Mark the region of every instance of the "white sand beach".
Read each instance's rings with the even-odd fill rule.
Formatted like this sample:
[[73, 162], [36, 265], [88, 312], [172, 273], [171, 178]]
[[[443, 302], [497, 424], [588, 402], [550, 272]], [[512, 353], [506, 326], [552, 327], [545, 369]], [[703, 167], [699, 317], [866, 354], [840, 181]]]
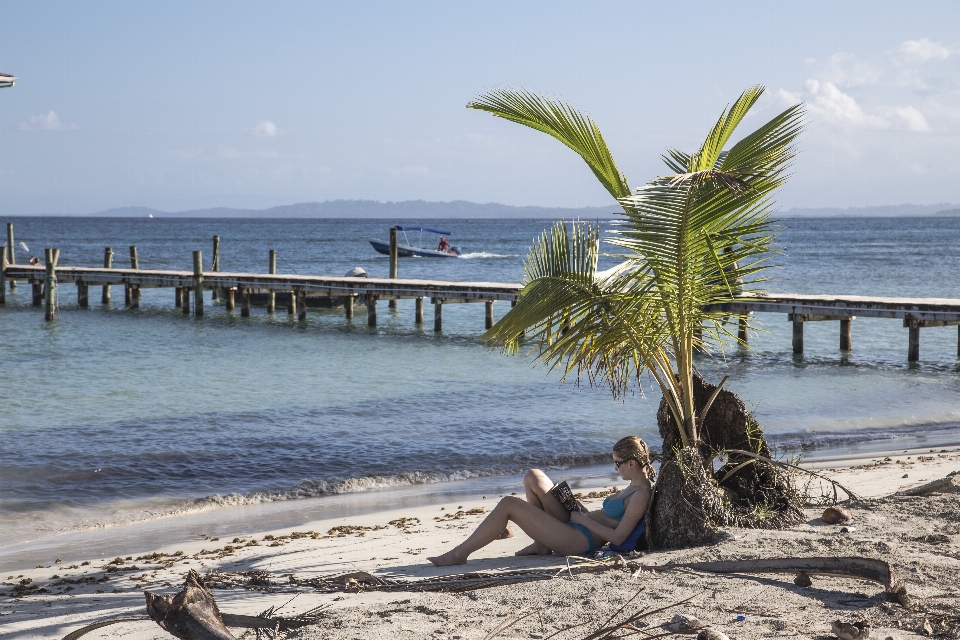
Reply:
[[[659, 608], [690, 598], [688, 602], [636, 623], [652, 634], [676, 614], [692, 615], [732, 638], [829, 638], [832, 620], [870, 621], [875, 638], [923, 637], [925, 624], [935, 633], [949, 633], [949, 609], [960, 610], [960, 493], [913, 497], [896, 494], [960, 470], [960, 448], [875, 453], [868, 459], [828, 460], [813, 464], [867, 500], [851, 507], [853, 518], [844, 532], [819, 520], [823, 507], [807, 508], [808, 522], [786, 531], [727, 530], [717, 544], [692, 550], [648, 552], [636, 561], [648, 566], [679, 562], [784, 557], [863, 556], [887, 561], [901, 573], [916, 604], [909, 610], [887, 601], [881, 584], [846, 578], [814, 577], [812, 587], [795, 586], [792, 575], [720, 575], [689, 571], [580, 571], [561, 557], [515, 557], [513, 553], [530, 542], [523, 533], [487, 546], [462, 567], [435, 568], [425, 559], [462, 541], [500, 496], [486, 495], [447, 503], [382, 510], [354, 516], [306, 522], [296, 527], [267, 531], [250, 522], [251, 535], [227, 539], [207, 536], [141, 553], [57, 563], [55, 557], [40, 566], [8, 570], [0, 578], [0, 639], [59, 638], [90, 623], [145, 613], [143, 590], [167, 594], [178, 591], [188, 570], [230, 572], [265, 571], [278, 582], [362, 571], [384, 578], [409, 579], [472, 572], [549, 568], [558, 572], [554, 579], [453, 593], [383, 592], [367, 589], [341, 593], [317, 593], [301, 584], [272, 590], [213, 589], [218, 603], [224, 613], [256, 615], [273, 606], [286, 617], [324, 606], [317, 624], [287, 633], [290, 638], [482, 638], [520, 612], [531, 613], [496, 635], [500, 638], [585, 638], [624, 605], [622, 617], [646, 607]], [[93, 630], [83, 638], [162, 639], [172, 637], [148, 619]], [[596, 499], [585, 501], [592, 509], [600, 506]], [[582, 493], [606, 488], [583, 486]]]

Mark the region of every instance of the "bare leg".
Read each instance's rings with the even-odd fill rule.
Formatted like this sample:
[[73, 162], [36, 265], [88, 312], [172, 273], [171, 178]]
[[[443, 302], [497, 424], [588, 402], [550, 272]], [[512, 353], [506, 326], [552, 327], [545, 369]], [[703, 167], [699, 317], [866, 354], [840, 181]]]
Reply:
[[567, 522], [569, 518], [569, 513], [563, 505], [549, 492], [554, 485], [553, 481], [542, 471], [538, 469], [531, 469], [524, 478], [524, 486], [527, 502], [546, 512], [561, 522]]
[[528, 535], [536, 541], [562, 555], [574, 555], [583, 553], [588, 547], [588, 542], [583, 534], [540, 509], [518, 498], [508, 497], [502, 499], [468, 539], [450, 551], [440, 556], [428, 559], [437, 566], [446, 566], [466, 563], [469, 555], [495, 540], [504, 529], [509, 521], [513, 521]]
[[[555, 517], [562, 522], [568, 522], [569, 514], [566, 509], [549, 491], [554, 485], [553, 481], [542, 471], [538, 469], [533, 469], [526, 474], [523, 483], [527, 502]], [[553, 551], [541, 543], [536, 541], [516, 552], [516, 555], [550, 555]]]

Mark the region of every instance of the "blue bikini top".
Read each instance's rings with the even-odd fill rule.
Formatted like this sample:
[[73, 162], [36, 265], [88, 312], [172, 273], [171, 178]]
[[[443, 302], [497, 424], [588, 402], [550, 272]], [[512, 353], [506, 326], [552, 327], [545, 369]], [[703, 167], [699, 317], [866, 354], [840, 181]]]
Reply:
[[605, 498], [602, 507], [603, 512], [606, 516], [618, 521], [622, 519], [625, 513], [625, 499], [640, 489], [639, 488], [620, 498], [616, 498], [609, 497]]

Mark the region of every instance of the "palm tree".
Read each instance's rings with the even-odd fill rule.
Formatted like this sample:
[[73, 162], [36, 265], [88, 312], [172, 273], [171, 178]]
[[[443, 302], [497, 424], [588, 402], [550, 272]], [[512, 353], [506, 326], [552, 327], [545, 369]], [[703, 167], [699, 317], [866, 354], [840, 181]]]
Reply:
[[[603, 239], [598, 225], [557, 223], [533, 244], [525, 264], [524, 287], [514, 308], [483, 336], [486, 342], [513, 353], [530, 344], [540, 363], [593, 384], [608, 383], [615, 396], [623, 397], [630, 383], [648, 372], [664, 395], [656, 418], [664, 444], [657, 503], [672, 506], [647, 510], [648, 541], [655, 546], [686, 546], [710, 541], [719, 526], [781, 527], [796, 523], [803, 516], [792, 481], [773, 464], [758, 460], [770, 455], [761, 431], [736, 395], [722, 389], [725, 379], [714, 387], [695, 375], [693, 353], [715, 351], [738, 339], [729, 329], [723, 306], [741, 292], [757, 292], [772, 249], [775, 227], [770, 218], [775, 190], [784, 183], [804, 117], [801, 105], [791, 106], [725, 150], [736, 129], [763, 93], [763, 87], [749, 87], [720, 117], [698, 150], [689, 154], [671, 149], [662, 157], [670, 171], [632, 192], [625, 176], [620, 172], [595, 122], [566, 103], [522, 90], [499, 89], [486, 93], [467, 105], [550, 134], [578, 154], [624, 210], [611, 232]], [[620, 261], [612, 269], [598, 271], [602, 241], [611, 249], [604, 255]], [[729, 452], [727, 464], [716, 473], [711, 462], [721, 450]]]
[[525, 285], [514, 307], [482, 337], [486, 342], [511, 353], [531, 344], [540, 362], [566, 376], [586, 377], [590, 384], [608, 384], [615, 395], [622, 396], [632, 381], [648, 372], [660, 388], [684, 448], [702, 443], [700, 427], [720, 387], [697, 414], [694, 396], [694, 352], [712, 352], [739, 338], [728, 329], [729, 314], [720, 308], [740, 292], [757, 290], [771, 254], [775, 228], [770, 218], [775, 190], [785, 182], [804, 114], [800, 105], [791, 106], [724, 151], [735, 131], [763, 93], [763, 86], [752, 86], [724, 111], [698, 150], [690, 154], [670, 149], [662, 158], [671, 172], [632, 192], [624, 174], [620, 172], [595, 122], [564, 102], [523, 90], [499, 89], [485, 93], [466, 106], [548, 133], [581, 156], [604, 187], [621, 204], [624, 213], [604, 240], [619, 263], [613, 269], [598, 271], [602, 240], [598, 224], [559, 222], [534, 242], [525, 263]]

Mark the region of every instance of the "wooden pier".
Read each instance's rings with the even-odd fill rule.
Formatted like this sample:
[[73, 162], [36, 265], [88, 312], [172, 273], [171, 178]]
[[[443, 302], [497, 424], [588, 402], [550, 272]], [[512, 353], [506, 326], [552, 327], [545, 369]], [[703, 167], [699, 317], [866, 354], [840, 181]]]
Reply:
[[837, 296], [771, 293], [763, 296], [743, 296], [736, 302], [717, 306], [716, 310], [727, 311], [734, 315], [745, 315], [758, 312], [787, 314], [788, 321], [793, 322], [793, 353], [803, 354], [803, 326], [805, 322], [836, 321], [840, 323], [839, 341], [841, 351], [852, 350], [852, 321], [859, 317], [894, 319], [901, 320], [904, 328], [908, 328], [908, 361], [915, 362], [919, 360], [920, 329], [926, 327], [958, 326], [958, 343], [957, 356], [960, 357], [960, 299], [922, 298], [898, 298], [855, 296]]
[[[242, 317], [250, 316], [252, 295], [265, 294], [267, 313], [274, 313], [276, 299], [286, 300], [288, 314], [302, 321], [306, 318], [308, 297], [335, 299], [342, 302], [347, 320], [353, 318], [355, 302], [366, 306], [368, 326], [377, 326], [377, 301], [416, 300], [415, 324], [424, 324], [423, 301], [428, 298], [434, 306], [434, 331], [442, 331], [442, 306], [453, 303], [484, 303], [484, 328], [494, 325], [494, 302], [501, 301], [514, 303], [522, 288], [521, 284], [421, 280], [396, 278], [338, 277], [276, 274], [276, 253], [270, 250], [268, 274], [220, 272], [218, 259], [212, 271], [203, 271], [201, 251], [194, 251], [193, 270], [183, 271], [140, 269], [136, 247], [130, 247], [131, 268], [114, 268], [112, 248], [104, 249], [104, 268], [58, 266], [59, 250], [46, 249], [46, 265], [14, 264], [11, 242], [0, 254], [0, 304], [4, 304], [7, 285], [12, 292], [19, 280], [32, 284], [34, 306], [46, 306], [46, 319], [53, 320], [56, 314], [58, 285], [70, 283], [76, 286], [78, 307], [89, 307], [89, 286], [102, 287], [101, 304], [110, 305], [112, 286], [123, 286], [125, 306], [138, 308], [142, 288], [171, 288], [175, 293], [172, 303], [186, 314], [204, 316], [204, 289], [223, 301], [228, 312], [233, 312], [238, 298]], [[852, 349], [852, 323], [858, 316], [901, 320], [908, 333], [908, 362], [919, 361], [920, 328], [958, 325], [958, 358], [960, 354], [960, 299], [906, 298], [788, 294], [743, 295], [735, 302], [717, 306], [714, 310], [728, 312], [739, 325], [738, 335], [744, 342], [748, 339], [744, 317], [754, 313], [781, 313], [793, 323], [793, 353], [803, 354], [803, 327], [806, 322], [839, 321], [839, 348], [844, 351]], [[394, 254], [391, 258], [391, 275], [398, 273]], [[12, 228], [8, 226], [8, 242], [12, 240]]]
[[[223, 297], [228, 311], [233, 311], [233, 300], [240, 299], [242, 316], [249, 316], [251, 295], [268, 294], [267, 310], [271, 311], [275, 303], [273, 295], [286, 294], [287, 312], [301, 320], [306, 319], [306, 295], [343, 299], [346, 318], [352, 318], [355, 299], [366, 306], [369, 326], [377, 326], [377, 301], [384, 300], [416, 299], [417, 303], [416, 323], [423, 324], [423, 300], [428, 297], [434, 306], [434, 330], [442, 331], [442, 305], [457, 303], [485, 303], [485, 327], [493, 325], [493, 303], [497, 301], [513, 302], [522, 288], [519, 284], [443, 281], [358, 277], [335, 277], [201, 271], [202, 257], [198, 250], [194, 255], [194, 269], [190, 271], [153, 270], [132, 268], [54, 266], [56, 285], [75, 284], [77, 288], [77, 302], [80, 307], [89, 307], [88, 287], [102, 286], [101, 304], [110, 304], [110, 286], [123, 286], [128, 293], [125, 297], [126, 306], [139, 306], [141, 289], [168, 288], [176, 291], [172, 302], [187, 314], [191, 314], [191, 296], [193, 305], [192, 314], [199, 317], [204, 315], [204, 291], [216, 292]], [[47, 280], [48, 268], [42, 265], [6, 264], [5, 259], [1, 275], [7, 282], [26, 281], [41, 288]]]

